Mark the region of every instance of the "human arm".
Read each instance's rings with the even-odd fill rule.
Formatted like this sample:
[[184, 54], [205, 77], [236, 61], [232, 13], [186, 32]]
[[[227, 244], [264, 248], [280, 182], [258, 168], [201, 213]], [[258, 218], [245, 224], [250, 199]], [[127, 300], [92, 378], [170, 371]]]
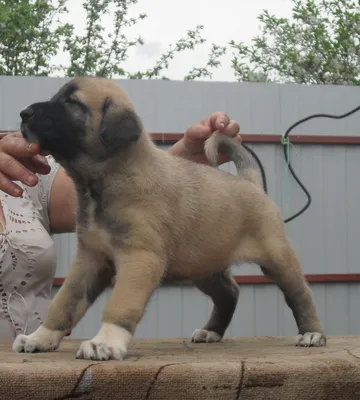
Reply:
[[76, 196], [74, 183], [62, 167], [60, 167], [54, 179], [50, 194], [48, 214], [49, 212], [50, 229], [52, 233], [69, 233], [74, 232], [76, 220]]

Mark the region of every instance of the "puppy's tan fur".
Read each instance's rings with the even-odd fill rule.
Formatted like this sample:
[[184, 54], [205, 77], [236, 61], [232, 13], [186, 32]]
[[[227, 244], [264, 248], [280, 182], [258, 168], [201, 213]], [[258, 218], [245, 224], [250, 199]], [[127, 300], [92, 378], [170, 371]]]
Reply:
[[[325, 345], [326, 340], [320, 325], [310, 291], [306, 283], [298, 260], [285, 231], [284, 224], [277, 206], [263, 191], [261, 177], [248, 152], [235, 140], [214, 133], [206, 143], [205, 150], [212, 165], [216, 167], [218, 150], [228, 153], [237, 166], [238, 176], [172, 156], [156, 147], [143, 127], [140, 119], [125, 92], [110, 80], [82, 77], [69, 82], [75, 87], [69, 96], [64, 88], [51, 101], [55, 104], [67, 96], [86, 105], [90, 112], [86, 113], [76, 107], [64, 109], [62, 117], [71, 116], [73, 123], [80, 122], [84, 128], [83, 150], [68, 159], [63, 155], [54, 155], [74, 180], [78, 194], [77, 230], [78, 244], [76, 256], [64, 284], [52, 302], [43, 326], [29, 336], [19, 335], [14, 342], [14, 351], [47, 351], [56, 349], [65, 335], [69, 334], [101, 292], [116, 278], [112, 294], [105, 307], [103, 315], [103, 325], [98, 335], [82, 344], [77, 354], [78, 358], [105, 360], [123, 358], [150, 296], [165, 276], [189, 279], [204, 293], [212, 298], [214, 306], [210, 319], [203, 328], [194, 331], [192, 340], [209, 342], [221, 340], [232, 318], [238, 298], [238, 288], [228, 269], [231, 264], [248, 262], [260, 264], [264, 273], [271, 277], [284, 293], [286, 302], [292, 310], [299, 330], [298, 346]], [[40, 138], [42, 132], [31, 130], [31, 125], [24, 122], [23, 131], [32, 141]], [[104, 110], [105, 99], [111, 99], [111, 105]], [[58, 131], [57, 135], [67, 133]]]

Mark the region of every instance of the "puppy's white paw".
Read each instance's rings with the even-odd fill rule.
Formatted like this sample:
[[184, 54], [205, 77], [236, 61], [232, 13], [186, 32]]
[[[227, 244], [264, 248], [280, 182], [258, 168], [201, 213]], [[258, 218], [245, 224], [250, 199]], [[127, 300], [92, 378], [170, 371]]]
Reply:
[[92, 340], [85, 341], [81, 344], [76, 356], [77, 359], [92, 360], [104, 361], [111, 360], [123, 360], [127, 352], [126, 348], [122, 347], [117, 347], [111, 346], [103, 342], [94, 339]]
[[127, 353], [128, 346], [132, 336], [128, 331], [121, 327], [104, 322], [98, 334], [91, 340], [84, 341], [81, 345], [76, 355], [76, 359], [93, 360], [103, 361], [114, 360], [123, 360]]
[[58, 348], [63, 335], [60, 331], [53, 331], [46, 328], [40, 326], [36, 331], [29, 335], [19, 334], [15, 339], [12, 346], [13, 351], [19, 353], [23, 352], [28, 353], [45, 352], [49, 352], [54, 351]]
[[327, 341], [326, 336], [320, 333], [316, 332], [306, 332], [305, 334], [301, 335], [301, 334], [297, 336], [297, 339], [296, 346], [307, 347], [316, 347], [325, 346]]
[[220, 335], [213, 331], [209, 331], [204, 329], [195, 329], [192, 335], [191, 340], [192, 342], [197, 343], [205, 342], [208, 343], [215, 343], [219, 342], [223, 339]]

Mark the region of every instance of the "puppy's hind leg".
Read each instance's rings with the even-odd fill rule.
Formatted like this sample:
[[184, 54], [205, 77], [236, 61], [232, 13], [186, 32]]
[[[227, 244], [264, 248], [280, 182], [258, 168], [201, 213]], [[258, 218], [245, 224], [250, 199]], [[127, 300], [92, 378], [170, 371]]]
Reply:
[[310, 289], [305, 279], [297, 257], [290, 242], [283, 231], [277, 232], [273, 229], [271, 236], [268, 234], [262, 242], [262, 247], [264, 250], [264, 256], [260, 263], [262, 266], [262, 271], [276, 283], [283, 293], [287, 304], [292, 311], [298, 327], [299, 334], [296, 345], [299, 346], [322, 346], [326, 345], [326, 337], [323, 332], [317, 313]]
[[50, 304], [48, 312], [44, 322], [37, 330], [29, 335], [18, 335], [13, 344], [13, 351], [30, 353], [39, 352], [46, 352], [56, 350], [65, 336], [70, 334], [73, 329], [96, 299], [110, 283], [114, 272], [112, 267], [107, 265], [100, 255], [91, 251], [79, 244], [75, 259], [70, 269], [69, 274], [64, 283]]
[[203, 280], [195, 282], [196, 287], [211, 298], [213, 302], [213, 309], [209, 320], [202, 329], [197, 329], [193, 332], [191, 340], [193, 342], [218, 342], [222, 340], [223, 336], [231, 321], [237, 305], [239, 294], [239, 290], [238, 286], [232, 277], [230, 269], [227, 269], [223, 271]]

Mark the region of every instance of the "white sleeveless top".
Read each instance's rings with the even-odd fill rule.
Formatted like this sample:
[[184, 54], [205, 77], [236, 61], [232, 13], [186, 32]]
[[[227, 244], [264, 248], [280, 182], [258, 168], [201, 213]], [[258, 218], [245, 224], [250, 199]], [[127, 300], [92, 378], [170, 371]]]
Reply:
[[56, 258], [54, 242], [50, 233], [49, 213], [49, 203], [52, 184], [59, 166], [50, 156], [46, 157], [51, 167], [51, 172], [47, 175], [38, 175], [39, 183], [34, 187], [29, 187], [20, 183], [15, 182], [24, 189], [22, 198], [15, 198], [1, 191], [0, 196], [6, 223], [2, 233], [0, 234], [0, 339], [12, 339], [19, 333], [30, 333], [37, 329], [45, 317], [51, 296], [51, 290], [56, 268]]

